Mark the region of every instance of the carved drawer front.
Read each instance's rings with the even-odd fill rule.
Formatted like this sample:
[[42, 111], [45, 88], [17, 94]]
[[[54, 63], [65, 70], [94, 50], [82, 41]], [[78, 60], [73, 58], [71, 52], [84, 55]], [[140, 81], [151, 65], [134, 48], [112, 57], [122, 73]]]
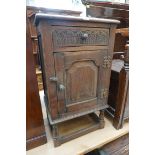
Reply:
[[71, 27], [66, 27], [56, 26], [58, 27], [54, 27], [53, 34], [52, 32], [54, 44], [55, 47], [59, 47], [81, 46], [98, 45], [108, 45], [109, 35], [109, 29], [93, 28], [89, 28]]

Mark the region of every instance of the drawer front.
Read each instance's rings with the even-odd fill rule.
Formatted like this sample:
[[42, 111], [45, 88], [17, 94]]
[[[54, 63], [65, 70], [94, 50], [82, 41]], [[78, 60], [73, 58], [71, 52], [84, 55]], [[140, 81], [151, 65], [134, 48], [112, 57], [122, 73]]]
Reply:
[[82, 46], [103, 45], [108, 45], [109, 39], [109, 29], [93, 28], [89, 28], [71, 27], [63, 27], [57, 26], [59, 27], [54, 28], [53, 33], [53, 37], [54, 45], [55, 47], [59, 47]]

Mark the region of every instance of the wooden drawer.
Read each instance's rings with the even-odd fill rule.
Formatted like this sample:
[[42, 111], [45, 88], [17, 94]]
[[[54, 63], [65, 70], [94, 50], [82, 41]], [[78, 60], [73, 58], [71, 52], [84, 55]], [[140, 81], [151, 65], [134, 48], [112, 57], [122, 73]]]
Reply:
[[68, 27], [56, 26], [58, 27], [54, 27], [53, 32], [53, 39], [54, 47], [64, 47], [81, 46], [87, 46], [98, 45], [105, 46], [103, 45], [108, 45], [109, 39], [109, 29], [94, 28], [90, 28], [72, 27]]

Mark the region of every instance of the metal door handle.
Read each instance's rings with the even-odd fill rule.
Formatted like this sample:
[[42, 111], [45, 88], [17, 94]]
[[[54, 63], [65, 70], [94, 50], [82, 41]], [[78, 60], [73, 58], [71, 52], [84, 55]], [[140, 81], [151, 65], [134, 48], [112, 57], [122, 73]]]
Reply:
[[59, 91], [64, 91], [65, 90], [65, 86], [63, 84], [59, 84]]
[[50, 77], [50, 81], [52, 82], [56, 82], [58, 86], [58, 90], [60, 91], [64, 91], [65, 90], [65, 86], [62, 84], [60, 84], [57, 77]]

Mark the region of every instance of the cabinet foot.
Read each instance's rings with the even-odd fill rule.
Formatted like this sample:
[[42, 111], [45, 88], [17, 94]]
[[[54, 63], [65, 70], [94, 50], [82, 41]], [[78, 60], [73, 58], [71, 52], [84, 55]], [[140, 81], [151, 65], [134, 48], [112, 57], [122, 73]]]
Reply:
[[57, 138], [59, 135], [58, 131], [58, 127], [57, 124], [53, 124], [55, 125], [52, 125], [52, 131], [53, 139]]
[[100, 122], [100, 128], [104, 128], [105, 124], [104, 117], [104, 110], [100, 110], [99, 118]]
[[59, 125], [56, 124], [52, 125], [52, 133], [54, 145], [54, 147], [60, 146], [61, 144], [60, 140], [59, 139], [59, 135], [58, 126]]

